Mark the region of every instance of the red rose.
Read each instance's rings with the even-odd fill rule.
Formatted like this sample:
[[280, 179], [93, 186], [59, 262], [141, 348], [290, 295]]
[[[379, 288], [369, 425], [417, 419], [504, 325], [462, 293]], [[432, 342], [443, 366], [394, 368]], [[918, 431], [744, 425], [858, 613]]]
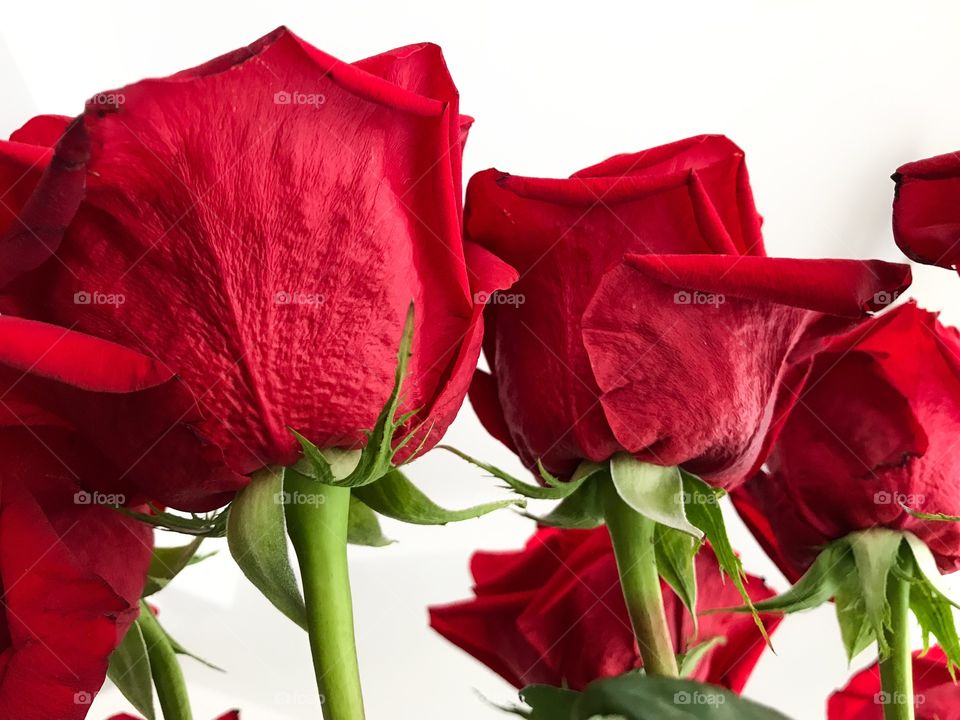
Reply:
[[896, 183], [893, 207], [893, 230], [897, 245], [909, 257], [918, 262], [950, 268], [955, 267], [960, 259], [960, 159], [956, 152], [909, 163], [899, 168], [893, 177]]
[[[461, 232], [461, 147], [469, 120], [459, 118], [457, 93], [437, 46], [418, 44], [348, 65], [332, 58], [281, 28], [251, 45], [177, 75], [98, 94], [59, 140], [55, 154], [35, 145], [50, 141], [57, 119], [36, 120], [0, 149], [0, 176], [17, 195], [19, 220], [0, 230], [0, 283], [6, 282], [3, 310], [102, 338], [150, 356], [187, 388], [199, 409], [192, 435], [171, 451], [183, 457], [193, 453], [197, 438], [220, 451], [232, 472], [244, 475], [266, 465], [295, 463], [300, 447], [287, 428], [294, 428], [320, 447], [362, 444], [391, 391], [404, 322], [411, 300], [415, 310], [414, 348], [401, 410], [422, 409], [410, 424], [429, 430], [428, 446], [439, 439], [459, 408], [475, 365], [482, 333], [482, 304], [474, 300], [511, 282], [514, 272], [480, 247], [464, 247]], [[156, 499], [188, 510], [216, 505], [205, 489], [171, 479], [156, 489]]]
[[26, 429], [0, 405], [0, 455], [4, 460], [4, 471], [0, 485], [0, 584], [3, 600], [0, 610], [0, 717], [21, 720], [81, 720], [104, 680], [109, 657], [137, 615], [152, 547], [151, 530], [101, 503], [111, 499], [91, 491], [90, 477], [96, 477], [101, 459], [90, 453], [83, 441], [61, 427], [39, 425]]
[[907, 303], [863, 324], [818, 357], [801, 398], [787, 420], [768, 460], [769, 472], [758, 476], [733, 494], [741, 515], [788, 577], [798, 578], [827, 542], [875, 526], [911, 531], [927, 544], [944, 571], [960, 569], [960, 524], [916, 519], [903, 508], [930, 513], [960, 514], [960, 468], [954, 446], [960, 431], [960, 333], [941, 325], [933, 314]]
[[[606, 528], [587, 530], [544, 529], [537, 532], [522, 551], [499, 553], [476, 553], [471, 561], [476, 599], [429, 610], [433, 628], [517, 687], [541, 683], [580, 689], [595, 679], [622, 674], [640, 665], [640, 657], [620, 587], [618, 570]], [[713, 614], [701, 616], [699, 639], [693, 639], [693, 622], [680, 600], [663, 584], [666, 616], [671, 619], [671, 633], [678, 653], [693, 643], [724, 635], [726, 642], [709, 651], [696, 670], [695, 678], [741, 691], [766, 645], [751, 616], [740, 614]], [[742, 603], [741, 597], [732, 583], [724, 581], [712, 553], [707, 548], [696, 557], [700, 612]], [[760, 578], [749, 577], [745, 585], [754, 601], [773, 596]], [[773, 632], [781, 616], [764, 616], [767, 631]]]
[[765, 446], [805, 369], [799, 340], [812, 325], [826, 333], [848, 323], [828, 322], [824, 315], [855, 319], [876, 305], [877, 292], [900, 289], [908, 283], [909, 268], [877, 262], [766, 259], [741, 151], [724, 137], [703, 136], [632, 155], [618, 156], [565, 180], [525, 179], [490, 170], [474, 176], [467, 190], [466, 235], [516, 267], [521, 279], [488, 307], [488, 339], [484, 347], [493, 375], [478, 373], [471, 387], [471, 400], [486, 429], [515, 449], [528, 466], [540, 459], [555, 474], [569, 474], [581, 460], [603, 461], [622, 449], [657, 465], [683, 464], [716, 486], [731, 487], [762, 464]]
[[[936, 645], [925, 654], [914, 652], [913, 666], [916, 720], [960, 720], [960, 690], [951, 677], [944, 652]], [[883, 720], [885, 703], [898, 701], [896, 697], [882, 691], [878, 664], [874, 664], [854, 677], [846, 687], [831, 696], [828, 703], [827, 720]]]

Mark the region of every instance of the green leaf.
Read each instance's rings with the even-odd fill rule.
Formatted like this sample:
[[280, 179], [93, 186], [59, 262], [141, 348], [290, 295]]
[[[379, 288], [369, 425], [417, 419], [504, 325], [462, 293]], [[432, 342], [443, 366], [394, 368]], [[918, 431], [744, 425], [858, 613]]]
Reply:
[[143, 593], [143, 598], [153, 594], [164, 587], [180, 572], [191, 563], [203, 541], [203, 537], [198, 537], [186, 545], [175, 547], [155, 547], [148, 567], [147, 580]]
[[572, 690], [545, 685], [529, 685], [519, 692], [521, 701], [527, 704], [531, 709], [527, 711], [520, 708], [509, 710], [516, 714], [534, 720], [564, 720], [573, 718], [572, 712], [575, 704], [580, 694]]
[[909, 546], [920, 575], [947, 601], [956, 608], [960, 608], [960, 604], [953, 598], [949, 587], [940, 573], [933, 555], [925, 543], [912, 533], [904, 531], [903, 535]]
[[617, 453], [610, 460], [610, 471], [614, 486], [625, 503], [638, 513], [658, 523], [686, 533], [698, 539], [702, 539], [704, 533], [688, 521], [685, 510], [683, 481], [679, 469], [675, 466], [665, 467], [642, 462], [627, 453]]
[[681, 677], [689, 678], [695, 673], [700, 662], [710, 651], [719, 646], [726, 644], [726, 638], [723, 636], [717, 636], [700, 643], [690, 648], [684, 653], [678, 654], [678, 666]]
[[697, 612], [697, 579], [694, 559], [701, 543], [686, 533], [658, 524], [655, 530], [655, 552], [658, 571], [661, 577], [673, 590], [690, 613], [694, 626], [694, 638], [699, 634], [699, 624]]
[[384, 536], [376, 513], [356, 497], [351, 494], [348, 523], [348, 544], [376, 547], [388, 546], [394, 542]]
[[110, 656], [107, 673], [108, 677], [123, 695], [146, 720], [155, 720], [153, 685], [149, 655], [139, 623], [135, 622], [129, 629], [123, 640]]
[[413, 524], [430, 525], [439, 525], [476, 518], [496, 510], [513, 505], [523, 506], [526, 502], [513, 498], [484, 504], [461, 510], [447, 510], [435, 504], [398, 470], [392, 470], [375, 483], [354, 488], [352, 493], [371, 509], [382, 515]]
[[588, 720], [598, 715], [603, 716], [616, 715], [628, 720], [785, 720], [785, 716], [776, 711], [740, 697], [725, 689], [685, 679], [628, 674], [594, 682], [587, 687], [576, 703], [572, 720]]
[[551, 511], [543, 516], [528, 515], [526, 516], [544, 526], [568, 529], [591, 529], [604, 524], [604, 514], [601, 491], [601, 483], [610, 481], [607, 472], [598, 476], [593, 476], [585, 480], [575, 492], [563, 500]]
[[845, 538], [852, 551], [864, 603], [864, 611], [877, 640], [881, 656], [886, 657], [889, 653], [885, 629], [891, 625], [891, 611], [887, 596], [887, 581], [891, 571], [897, 563], [900, 548], [903, 543], [903, 535], [899, 532], [884, 528], [874, 528], [869, 530], [856, 532], [850, 534]]
[[603, 465], [586, 461], [580, 464], [572, 477], [566, 482], [561, 481], [547, 472], [538, 461], [538, 469], [547, 486], [533, 485], [517, 478], [497, 467], [477, 459], [451, 446], [441, 444], [438, 448], [443, 449], [486, 471], [492, 476], [505, 482], [511, 489], [527, 498], [543, 500], [556, 500], [563, 499], [576, 492], [585, 480], [597, 472], [603, 469]]
[[284, 505], [290, 499], [284, 491], [284, 474], [296, 471], [289, 469], [267, 470], [255, 474], [248, 485], [236, 497], [231, 505], [227, 525], [227, 538], [230, 552], [245, 575], [276, 608], [302, 628], [306, 629], [306, 611], [304, 601], [291, 565], [287, 544]]
[[776, 597], [755, 604], [755, 610], [762, 612], [776, 612], [793, 613], [817, 607], [827, 602], [835, 596], [847, 576], [857, 576], [857, 570], [849, 544], [844, 539], [829, 544], [818, 556], [806, 573], [786, 592]]
[[771, 645], [768, 633], [746, 589], [746, 575], [741, 560], [734, 550], [730, 541], [720, 505], [720, 501], [725, 494], [722, 490], [715, 489], [693, 474], [681, 470], [686, 513], [691, 523], [697, 527], [709, 541], [722, 571], [731, 579], [744, 601], [747, 610], [751, 611], [755, 623], [768, 645]]

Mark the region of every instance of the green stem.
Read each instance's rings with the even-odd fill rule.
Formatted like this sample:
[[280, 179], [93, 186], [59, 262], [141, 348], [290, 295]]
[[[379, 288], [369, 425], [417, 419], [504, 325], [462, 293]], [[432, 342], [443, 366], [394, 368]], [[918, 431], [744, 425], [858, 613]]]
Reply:
[[288, 531], [298, 558], [304, 591], [309, 637], [317, 684], [325, 720], [363, 720], [364, 713], [355, 641], [352, 602], [347, 562], [347, 541], [350, 489], [323, 484], [294, 472], [286, 474], [285, 489], [291, 496], [286, 511]]
[[151, 610], [145, 602], [141, 601], [138, 623], [142, 633], [150, 664], [151, 673], [165, 720], [192, 720], [192, 714], [186, 685], [177, 656], [169, 637], [154, 616]]
[[909, 575], [903, 572], [906, 563], [900, 563], [900, 567], [893, 570], [889, 575], [887, 587], [887, 596], [891, 612], [891, 626], [885, 633], [891, 654], [880, 661], [881, 684], [885, 700], [883, 708], [885, 720], [915, 720], [912, 662], [909, 627], [910, 583]]
[[664, 607], [660, 580], [655, 557], [655, 522], [637, 513], [622, 500], [612, 482], [605, 482], [604, 487], [604, 515], [615, 553], [624, 595], [645, 670], [649, 674], [678, 678], [678, 667]]

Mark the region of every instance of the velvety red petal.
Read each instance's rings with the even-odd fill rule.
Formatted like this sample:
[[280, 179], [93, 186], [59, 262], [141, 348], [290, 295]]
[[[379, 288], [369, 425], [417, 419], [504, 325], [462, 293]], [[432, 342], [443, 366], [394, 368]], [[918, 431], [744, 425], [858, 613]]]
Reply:
[[[459, 122], [455, 93], [437, 48], [426, 45], [402, 49], [366, 62], [385, 77], [334, 59], [282, 28], [245, 49], [167, 79], [145, 81], [95, 98], [78, 125], [92, 149], [80, 175], [87, 180], [86, 197], [54, 259], [16, 285], [14, 295], [37, 317], [142, 350], [175, 370], [203, 405], [202, 433], [220, 447], [233, 470], [246, 473], [269, 463], [294, 463], [300, 451], [287, 427], [294, 427], [320, 446], [346, 446], [362, 443], [391, 390], [402, 328], [411, 299], [417, 316], [405, 409], [434, 407], [444, 415], [428, 421], [442, 430], [460, 403], [436, 395], [467, 391], [462, 368], [469, 364], [480, 335], [463, 256], [459, 202]], [[77, 292], [121, 301], [77, 305], [72, 299]], [[225, 101], [234, 104], [227, 127], [220, 120]], [[171, 302], [177, 307], [177, 323], [170, 323]]]
[[73, 465], [76, 458], [66, 454], [58, 444], [53, 455], [50, 442], [41, 442], [27, 431], [6, 431], [0, 433], [5, 469], [0, 495], [0, 574], [4, 596], [0, 661], [3, 671], [0, 681], [0, 716], [28, 720], [46, 720], [53, 717], [74, 720], [85, 718], [89, 703], [104, 681], [108, 658], [135, 617], [151, 551], [149, 532], [110, 508], [74, 502], [74, 493], [81, 490], [64, 461]]
[[70, 124], [71, 118], [58, 115], [42, 115], [32, 118], [11, 134], [10, 140], [14, 142], [36, 145], [52, 148], [56, 145]]
[[960, 259], [960, 160], [955, 152], [906, 164], [895, 173], [896, 188], [893, 209], [893, 232], [898, 246], [909, 257], [918, 262], [954, 268]]
[[772, 430], [782, 419], [776, 414], [801, 373], [787, 360], [810, 326], [824, 314], [859, 317], [884, 293], [898, 292], [909, 279], [909, 268], [877, 262], [788, 260], [768, 258], [697, 255], [645, 256], [631, 256], [606, 275], [583, 318], [583, 337], [609, 425], [622, 446], [642, 459], [664, 465], [683, 464], [720, 487], [733, 488], [759, 469]]

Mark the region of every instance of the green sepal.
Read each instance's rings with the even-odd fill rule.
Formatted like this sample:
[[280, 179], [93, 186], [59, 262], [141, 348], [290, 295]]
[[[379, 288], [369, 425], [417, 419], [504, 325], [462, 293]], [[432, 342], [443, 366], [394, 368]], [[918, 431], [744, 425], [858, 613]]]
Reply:
[[957, 605], [949, 595], [929, 548], [918, 538], [910, 533], [904, 533], [914, 566], [911, 579], [910, 598], [910, 607], [920, 624], [923, 635], [924, 649], [929, 649], [931, 635], [936, 637], [948, 660], [948, 669], [952, 677], [956, 678], [956, 669], [960, 664], [960, 638], [957, 631], [954, 609]]
[[960, 603], [953, 598], [951, 590], [940, 573], [933, 555], [927, 545], [915, 535], [909, 532], [902, 533], [910, 549], [920, 576], [948, 602], [954, 607], [960, 609]]
[[539, 516], [527, 513], [527, 517], [544, 526], [566, 529], [591, 529], [604, 524], [604, 514], [601, 489], [602, 483], [609, 482], [609, 474], [604, 472], [585, 479], [578, 489], [560, 502], [556, 507], [545, 515]]
[[476, 518], [508, 506], [525, 506], [525, 500], [512, 498], [483, 504], [460, 510], [451, 510], [445, 509], [434, 503], [421, 491], [399, 470], [392, 470], [375, 483], [353, 488], [353, 494], [374, 511], [382, 515], [408, 523], [424, 525], [441, 525]]
[[253, 475], [249, 484], [238, 493], [231, 505], [227, 525], [227, 541], [231, 554], [244, 574], [277, 609], [302, 628], [307, 628], [305, 603], [292, 567], [288, 551], [286, 530], [284, 474], [297, 471], [280, 468], [261, 471]]
[[661, 578], [670, 586], [689, 612], [694, 624], [694, 639], [699, 635], [699, 621], [697, 611], [697, 580], [695, 562], [695, 557], [702, 543], [686, 533], [658, 524], [655, 530], [655, 553], [657, 568]]
[[960, 516], [950, 515], [942, 513], [929, 513], [915, 510], [910, 508], [901, 502], [900, 505], [903, 510], [913, 517], [918, 519], [935, 522], [960, 522]]
[[197, 537], [186, 545], [174, 547], [154, 547], [147, 573], [147, 579], [142, 596], [147, 597], [159, 591], [186, 567], [194, 562], [198, 550], [203, 541], [203, 537]]
[[881, 657], [886, 657], [890, 651], [885, 630], [891, 626], [891, 610], [887, 595], [887, 583], [890, 573], [897, 564], [900, 548], [903, 543], [903, 535], [899, 532], [883, 528], [875, 528], [852, 533], [845, 538], [851, 549], [856, 566], [864, 604], [864, 611], [876, 637]]
[[700, 662], [710, 651], [719, 646], [726, 644], [727, 639], [723, 636], [716, 636], [691, 647], [685, 652], [677, 655], [678, 665], [680, 676], [685, 678], [689, 678], [695, 673]]
[[839, 579], [839, 586], [834, 597], [836, 615], [848, 661], [850, 663], [862, 652], [872, 645], [875, 639], [874, 631], [866, 612], [863, 595], [860, 585], [860, 579], [858, 573], [852, 572], [848, 575]]
[[568, 497], [577, 491], [586, 479], [603, 469], [603, 465], [587, 461], [581, 463], [568, 482], [564, 482], [552, 475], [538, 462], [538, 469], [545, 485], [536, 485], [526, 482], [515, 477], [495, 466], [477, 459], [451, 446], [441, 444], [438, 449], [443, 449], [484, 470], [494, 477], [502, 481], [515, 492], [527, 498], [541, 500], [561, 500]]
[[119, 512], [156, 528], [198, 537], [207, 537], [214, 538], [226, 536], [226, 528], [228, 509], [219, 510], [209, 513], [192, 513], [188, 515], [179, 515], [165, 511], [151, 504], [149, 514], [137, 512], [124, 507], [116, 508]]
[[695, 720], [788, 720], [781, 713], [743, 698], [725, 689], [691, 680], [628, 673], [622, 676], [597, 680], [580, 692], [540, 685], [532, 685], [521, 691], [521, 698], [531, 709], [509, 709], [515, 714], [534, 720]]
[[107, 672], [107, 676], [123, 695], [146, 720], [155, 720], [155, 712], [152, 677], [148, 651], [139, 622], [133, 622], [123, 640], [110, 656]]
[[[755, 610], [762, 612], [775, 612], [792, 613], [815, 608], [831, 600], [836, 594], [844, 579], [850, 576], [857, 577], [857, 570], [852, 551], [848, 543], [842, 539], [829, 544], [817, 557], [805, 574], [788, 590], [782, 594], [755, 604]], [[747, 608], [743, 607], [735, 609], [746, 612]]]
[[745, 582], [747, 577], [740, 558], [734, 550], [728, 535], [720, 504], [726, 493], [709, 485], [697, 476], [681, 469], [686, 512], [690, 522], [700, 530], [709, 542], [721, 569], [733, 582], [745, 604], [745, 608], [751, 612], [755, 623], [767, 645], [771, 646], [770, 639], [762, 620], [747, 591]]
[[665, 467], [639, 461], [627, 453], [617, 453], [610, 459], [610, 474], [615, 488], [622, 500], [636, 512], [655, 522], [688, 534], [699, 540], [703, 538], [703, 532], [688, 521], [685, 509], [683, 480], [678, 467]]
[[395, 542], [384, 536], [376, 513], [352, 494], [350, 500], [348, 520], [348, 531], [347, 542], [356, 545], [374, 547], [384, 547]]

